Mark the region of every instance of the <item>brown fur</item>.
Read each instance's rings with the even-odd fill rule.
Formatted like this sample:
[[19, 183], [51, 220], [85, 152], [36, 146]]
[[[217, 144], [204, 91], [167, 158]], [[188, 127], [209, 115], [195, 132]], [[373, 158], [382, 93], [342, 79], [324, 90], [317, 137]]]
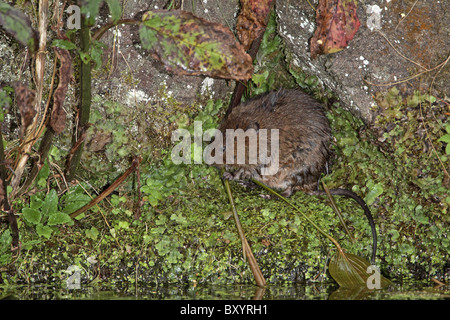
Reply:
[[[252, 128], [257, 131], [263, 129], [279, 129], [279, 171], [273, 175], [261, 175], [261, 168], [265, 166], [258, 160], [257, 164], [225, 164], [227, 173], [223, 176], [228, 179], [238, 180], [254, 178], [259, 181], [274, 189], [282, 191], [284, 196], [289, 196], [296, 190], [311, 191], [317, 189], [317, 182], [326, 165], [329, 154], [329, 144], [331, 137], [329, 123], [320, 104], [308, 95], [298, 90], [286, 89], [262, 95], [239, 105], [235, 107], [222, 123], [220, 128], [225, 138], [227, 129], [241, 129], [246, 130]], [[248, 152], [249, 146], [246, 140], [246, 151]], [[269, 139], [270, 144], [270, 133], [268, 133]]]

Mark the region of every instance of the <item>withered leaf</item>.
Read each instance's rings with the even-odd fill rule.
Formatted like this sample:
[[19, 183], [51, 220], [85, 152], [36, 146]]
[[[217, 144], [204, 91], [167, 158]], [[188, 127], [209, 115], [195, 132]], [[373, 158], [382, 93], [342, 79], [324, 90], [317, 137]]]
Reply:
[[15, 97], [18, 108], [21, 116], [21, 120], [20, 137], [23, 138], [25, 134], [28, 127], [32, 124], [33, 120], [37, 113], [34, 107], [35, 91], [29, 88], [24, 84], [17, 82], [13, 83], [13, 87], [15, 91]]
[[18, 42], [26, 46], [33, 52], [37, 50], [38, 43], [38, 39], [37, 32], [32, 28], [30, 19], [21, 11], [16, 9], [12, 7], [8, 4], [2, 1], [0, 4], [0, 24], [6, 32], [13, 36]]
[[[371, 267], [370, 263], [365, 259], [355, 255], [338, 251], [337, 253], [332, 256], [329, 265], [329, 272], [333, 279], [343, 288], [348, 288], [367, 287], [369, 282], [371, 282], [372, 272], [368, 273], [368, 268]], [[378, 276], [379, 288], [385, 288], [392, 284], [390, 280], [379, 274]]]
[[55, 52], [57, 56], [60, 61], [59, 76], [59, 83], [57, 88], [54, 93], [54, 98], [53, 107], [50, 120], [50, 125], [56, 134], [58, 134], [62, 132], [65, 126], [66, 120], [66, 113], [63, 106], [72, 72], [72, 60], [69, 51], [67, 50], [56, 47], [54, 47]]
[[159, 10], [146, 12], [143, 16], [143, 21], [140, 27], [140, 39], [144, 48], [150, 50], [155, 58], [162, 62], [167, 70], [182, 75], [204, 75], [236, 80], [247, 80], [251, 77], [253, 70], [252, 60], [230, 30], [219, 24], [210, 22], [195, 16], [191, 13], [177, 10], [170, 11]]
[[267, 17], [270, 13], [272, 0], [240, 0], [241, 4], [241, 10], [239, 15], [237, 19], [236, 29], [237, 35], [241, 43], [247, 51], [250, 48], [254, 40], [258, 38], [265, 31], [267, 22]]
[[360, 22], [357, 16], [357, 0], [320, 0], [316, 13], [316, 22], [317, 26], [314, 35], [311, 40], [310, 45], [311, 56], [314, 60], [319, 54], [326, 54], [338, 52], [345, 48], [350, 40], [352, 40], [360, 26]]

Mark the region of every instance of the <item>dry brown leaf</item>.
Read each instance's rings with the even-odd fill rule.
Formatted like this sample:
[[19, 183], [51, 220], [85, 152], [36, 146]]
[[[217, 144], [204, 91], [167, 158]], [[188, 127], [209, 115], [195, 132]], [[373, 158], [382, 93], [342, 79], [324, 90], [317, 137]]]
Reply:
[[16, 82], [12, 84], [15, 91], [15, 97], [18, 108], [20, 112], [21, 118], [20, 138], [24, 138], [27, 128], [32, 124], [33, 120], [37, 113], [34, 107], [35, 95], [36, 97], [35, 91], [29, 88], [23, 83]]
[[271, 8], [271, 4], [274, 0], [241, 0], [241, 10], [239, 15], [237, 19], [236, 29], [237, 35], [242, 45], [244, 46], [245, 50], [248, 50], [251, 46], [254, 40], [258, 38], [265, 31], [266, 27], [267, 16], [270, 14]]
[[320, 0], [319, 5], [316, 11], [316, 22], [317, 26], [314, 35], [311, 40], [310, 46], [311, 56], [314, 60], [319, 54], [326, 54], [338, 52], [345, 48], [353, 38], [359, 28], [360, 24], [356, 11], [357, 7], [357, 0]]

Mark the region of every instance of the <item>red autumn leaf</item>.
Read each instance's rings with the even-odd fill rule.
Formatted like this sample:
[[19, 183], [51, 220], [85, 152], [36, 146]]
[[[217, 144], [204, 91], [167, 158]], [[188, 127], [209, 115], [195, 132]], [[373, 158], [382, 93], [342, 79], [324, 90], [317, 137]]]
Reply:
[[315, 59], [318, 54], [326, 54], [338, 52], [345, 48], [353, 38], [359, 28], [360, 24], [356, 11], [357, 7], [357, 0], [320, 0], [316, 13], [316, 22], [317, 26], [314, 35], [311, 40], [310, 47], [312, 59]]
[[236, 29], [239, 40], [246, 50], [248, 50], [252, 44], [254, 40], [258, 38], [265, 31], [266, 27], [267, 16], [270, 14], [271, 8], [271, 4], [274, 0], [241, 0], [241, 10], [239, 15], [237, 19]]

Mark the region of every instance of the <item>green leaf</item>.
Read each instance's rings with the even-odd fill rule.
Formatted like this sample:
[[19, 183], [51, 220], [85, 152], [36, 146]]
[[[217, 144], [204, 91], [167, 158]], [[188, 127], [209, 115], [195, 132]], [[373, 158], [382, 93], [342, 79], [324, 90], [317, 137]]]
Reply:
[[258, 88], [259, 87], [260, 87], [266, 82], [269, 75], [269, 71], [267, 70], [263, 71], [265, 72], [256, 73], [252, 75], [252, 80]]
[[47, 180], [50, 172], [47, 159], [44, 163], [44, 164], [38, 174], [38, 175], [36, 179], [38, 186], [43, 188], [46, 187], [47, 184]]
[[438, 141], [448, 143], [450, 143], [450, 134], [447, 134], [438, 139]]
[[48, 225], [52, 226], [53, 225], [63, 224], [72, 222], [72, 220], [68, 214], [61, 212], [56, 212], [51, 214], [50, 215], [48, 221]]
[[102, 66], [102, 59], [104, 51], [104, 50], [106, 47], [104, 44], [98, 41], [96, 41], [91, 45], [90, 50], [90, 57], [94, 62], [94, 69], [97, 70]]
[[8, 88], [0, 88], [0, 122], [3, 122], [4, 120], [4, 110], [9, 110], [9, 106], [11, 105], [12, 101], [7, 89]]
[[22, 217], [29, 223], [33, 224], [37, 224], [40, 222], [42, 215], [40, 211], [35, 209], [28, 208], [24, 208], [22, 211]]
[[44, 202], [41, 198], [36, 195], [32, 195], [30, 199], [30, 208], [32, 209], [36, 209], [36, 210], [41, 208]]
[[60, 39], [56, 39], [52, 42], [52, 46], [54, 46], [63, 49], [70, 50], [77, 49], [76, 45], [72, 42], [67, 40]]
[[42, 225], [43, 224], [38, 224], [36, 227], [36, 231], [39, 236], [42, 236], [48, 239], [49, 239], [53, 231], [51, 227]]
[[102, 2], [102, 0], [81, 0], [81, 13], [85, 15], [88, 19], [88, 24], [90, 25], [94, 25], [95, 23], [95, 19], [97, 16], [99, 12], [100, 6]]
[[181, 215], [181, 212], [179, 215], [173, 214], [171, 215], [170, 219], [175, 221], [180, 224], [187, 224], [187, 219]]
[[370, 205], [376, 200], [376, 198], [382, 194], [384, 190], [383, 189], [382, 185], [378, 183], [374, 185], [366, 196], [365, 200], [366, 200], [367, 205], [371, 206]]
[[48, 194], [47, 194], [44, 202], [41, 208], [41, 212], [46, 216], [50, 216], [52, 214], [56, 213], [58, 208], [58, 196], [56, 190], [52, 189], [51, 189]]
[[22, 250], [28, 250], [32, 249], [35, 245], [37, 245], [41, 243], [41, 240], [28, 240], [30, 241], [26, 241], [22, 243]]
[[112, 22], [115, 23], [119, 20], [122, 14], [122, 10], [120, 4], [118, 0], [107, 0], [107, 2], [112, 18]]
[[82, 61], [82, 62], [86, 64], [90, 62], [91, 60], [91, 56], [88, 54], [84, 52], [79, 51], [80, 58]]
[[15, 38], [15, 40], [29, 48], [32, 53], [37, 49], [37, 45], [38, 41], [36, 32], [31, 26], [31, 22], [29, 19], [22, 11], [18, 10], [3, 2], [0, 2], [0, 25], [4, 30]]
[[67, 194], [63, 197], [63, 202], [65, 205], [61, 212], [63, 212], [67, 214], [70, 214], [74, 212], [82, 207], [91, 201], [91, 199], [88, 195], [83, 193], [72, 192]]
[[151, 51], [164, 65], [168, 70], [181, 75], [205, 75], [236, 80], [248, 80], [253, 72], [253, 66], [251, 58], [229, 29], [219, 24], [213, 23], [197, 17], [191, 13], [177, 10], [165, 11], [148, 11], [143, 16], [143, 22], [140, 27], [140, 37], [143, 47]]
[[168, 253], [169, 253], [171, 248], [170, 245], [170, 239], [167, 237], [165, 237], [155, 245], [155, 247], [158, 251], [158, 253], [160, 256], [164, 256]]
[[99, 233], [98, 229], [93, 226], [91, 228], [85, 231], [87, 237], [93, 240], [96, 240], [98, 237]]
[[12, 238], [11, 233], [9, 229], [6, 229], [2, 234], [0, 237], [0, 252], [4, 251], [1, 249], [5, 248], [8, 248], [12, 241]]

